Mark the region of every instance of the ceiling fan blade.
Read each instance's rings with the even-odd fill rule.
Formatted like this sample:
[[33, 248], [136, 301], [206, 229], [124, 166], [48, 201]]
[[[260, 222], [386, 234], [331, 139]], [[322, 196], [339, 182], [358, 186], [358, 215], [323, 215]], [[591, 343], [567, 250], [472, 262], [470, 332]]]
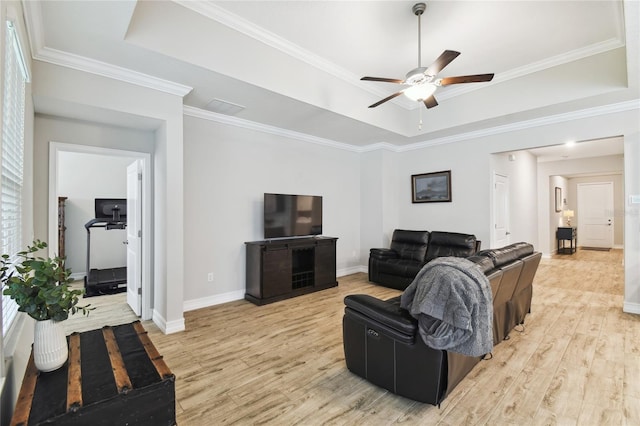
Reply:
[[448, 50], [445, 50], [427, 69], [424, 74], [431, 76], [435, 76], [458, 56], [460, 55], [460, 52]]
[[380, 105], [381, 104], [386, 102], [402, 94], [404, 92], [402, 91], [398, 92], [397, 92], [381, 100], [369, 106], [369, 108], [374, 108]]
[[361, 80], [368, 81], [372, 81], [385, 82], [401, 84], [405, 81], [404, 80], [394, 79], [389, 78], [369, 77], [366, 76], [361, 78]]
[[432, 108], [438, 105], [438, 103], [433, 95], [431, 95], [423, 101], [423, 102], [427, 109]]
[[483, 74], [463, 76], [447, 77], [440, 79], [440, 84], [443, 86], [454, 84], [468, 83], [479, 82], [485, 82], [493, 80], [494, 74], [492, 73], [490, 74]]

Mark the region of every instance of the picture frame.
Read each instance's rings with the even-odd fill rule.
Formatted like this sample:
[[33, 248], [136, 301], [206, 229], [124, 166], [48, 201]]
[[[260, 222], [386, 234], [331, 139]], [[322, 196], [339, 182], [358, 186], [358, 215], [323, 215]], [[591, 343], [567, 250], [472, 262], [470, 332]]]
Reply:
[[412, 203], [452, 202], [451, 177], [451, 170], [447, 171], [442, 171], [429, 173], [417, 174], [411, 176], [412, 192]]
[[555, 212], [561, 212], [562, 210], [562, 189], [559, 187], [555, 187]]

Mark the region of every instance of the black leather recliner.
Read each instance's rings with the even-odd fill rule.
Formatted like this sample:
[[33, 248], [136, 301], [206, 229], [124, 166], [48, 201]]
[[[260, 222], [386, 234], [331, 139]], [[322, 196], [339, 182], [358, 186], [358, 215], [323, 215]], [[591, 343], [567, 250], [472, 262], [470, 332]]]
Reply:
[[480, 243], [474, 235], [448, 232], [403, 230], [396, 229], [393, 233], [390, 249], [382, 248], [370, 248], [369, 269], [369, 281], [385, 286], [402, 290], [406, 289], [423, 266], [433, 258], [446, 256], [467, 257], [473, 255], [480, 247]]
[[[472, 369], [481, 360], [477, 357], [471, 357], [445, 350], [438, 350], [428, 347], [420, 336], [417, 322], [406, 310], [401, 308], [399, 297], [383, 301], [367, 294], [350, 295], [345, 298], [345, 311], [343, 319], [343, 338], [346, 364], [349, 370], [375, 384], [397, 394], [417, 401], [438, 405]], [[533, 280], [542, 254], [534, 251], [532, 245], [525, 243], [517, 243], [500, 249], [485, 250], [467, 258], [475, 263], [486, 275], [491, 286], [493, 298], [493, 336], [495, 345], [507, 338], [514, 325], [523, 324], [526, 313], [530, 312]]]

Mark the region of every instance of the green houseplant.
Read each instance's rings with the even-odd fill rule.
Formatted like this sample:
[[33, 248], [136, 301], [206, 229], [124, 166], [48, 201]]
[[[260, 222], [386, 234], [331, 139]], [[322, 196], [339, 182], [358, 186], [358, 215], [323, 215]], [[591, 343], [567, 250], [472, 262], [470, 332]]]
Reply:
[[37, 252], [46, 248], [48, 244], [36, 239], [26, 250], [18, 252], [15, 261], [9, 254], [3, 254], [0, 260], [0, 279], [4, 287], [3, 294], [11, 297], [16, 302], [19, 311], [24, 312], [36, 320], [34, 339], [34, 362], [40, 371], [52, 371], [63, 365], [68, 355], [66, 338], [60, 322], [66, 320], [70, 314], [81, 313], [87, 316], [92, 309], [90, 305], [78, 306], [79, 298], [83, 293], [83, 289], [73, 289], [69, 288], [71, 271], [64, 266], [64, 259], [59, 257], [41, 257], [36, 255]]

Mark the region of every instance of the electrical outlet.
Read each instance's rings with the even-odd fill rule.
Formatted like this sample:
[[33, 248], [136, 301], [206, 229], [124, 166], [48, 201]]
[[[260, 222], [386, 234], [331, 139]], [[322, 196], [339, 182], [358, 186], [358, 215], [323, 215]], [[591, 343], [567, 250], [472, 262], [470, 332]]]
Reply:
[[213, 282], [213, 272], [209, 272], [207, 276], [208, 283], [209, 282]]

